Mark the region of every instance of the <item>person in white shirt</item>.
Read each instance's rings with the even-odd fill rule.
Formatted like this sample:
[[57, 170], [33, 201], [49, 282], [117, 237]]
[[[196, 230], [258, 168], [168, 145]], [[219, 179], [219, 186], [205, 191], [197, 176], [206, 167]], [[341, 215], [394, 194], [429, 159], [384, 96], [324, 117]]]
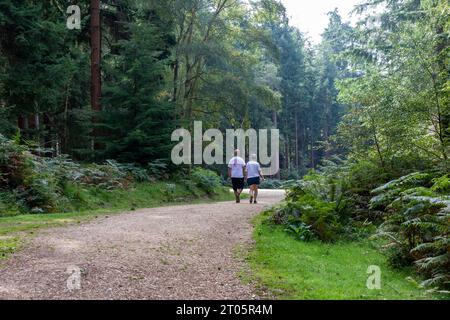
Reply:
[[260, 182], [260, 178], [264, 180], [264, 177], [262, 173], [260, 165], [257, 161], [257, 157], [254, 153], [250, 156], [250, 160], [246, 165], [246, 176], [247, 184], [249, 185], [250, 189], [250, 203], [254, 203], [257, 204], [258, 190]]
[[241, 151], [235, 149], [234, 156], [230, 161], [228, 165], [228, 175], [231, 179], [235, 196], [236, 198], [236, 203], [240, 203], [240, 196], [244, 188], [245, 165], [245, 161], [239, 156]]

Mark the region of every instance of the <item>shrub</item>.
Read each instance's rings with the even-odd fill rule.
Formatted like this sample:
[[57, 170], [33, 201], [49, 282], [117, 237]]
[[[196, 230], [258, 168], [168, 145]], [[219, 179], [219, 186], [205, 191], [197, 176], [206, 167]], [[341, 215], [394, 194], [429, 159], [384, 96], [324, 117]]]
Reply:
[[377, 236], [385, 238], [389, 240], [385, 246], [387, 256], [391, 264], [396, 267], [414, 265], [419, 273], [427, 279], [421, 284], [424, 286], [450, 289], [450, 241], [449, 237], [450, 223], [450, 196], [442, 193], [447, 192], [446, 183], [447, 176], [432, 179], [431, 175], [422, 173], [414, 173], [392, 181], [374, 190], [373, 193], [378, 195], [372, 199], [372, 203], [380, 203], [379, 199], [384, 198], [383, 204], [385, 215], [385, 222], [379, 227]]
[[199, 196], [201, 196], [200, 191], [195, 182], [191, 179], [185, 178], [186, 179], [181, 179], [180, 181], [185, 189], [187, 191], [191, 194], [198, 197]]
[[270, 179], [266, 179], [262, 181], [259, 187], [262, 189], [281, 189], [283, 186], [283, 182], [280, 180]]
[[313, 191], [314, 189], [309, 189], [311, 180], [306, 181], [300, 181], [288, 194], [285, 202], [280, 207], [276, 208], [273, 214], [273, 221], [277, 224], [284, 224], [290, 232], [295, 231], [299, 228], [299, 232], [304, 230], [306, 226], [312, 233], [315, 237], [323, 241], [333, 241], [337, 240], [342, 229], [335, 211], [336, 207], [336, 203], [332, 202], [328, 202], [321, 198]]
[[379, 187], [372, 191], [372, 194], [377, 194], [391, 190], [403, 190], [415, 187], [429, 184], [432, 178], [428, 173], [415, 172], [410, 174], [391, 181]]
[[24, 210], [35, 212], [52, 212], [57, 205], [58, 195], [57, 179], [40, 158], [30, 153], [26, 147], [18, 145], [16, 141], [8, 140], [0, 135], [0, 189], [12, 191], [18, 205]]
[[450, 193], [450, 179], [448, 175], [446, 175], [441, 177], [433, 179], [432, 182], [434, 183], [432, 187], [431, 188], [432, 191], [440, 193]]
[[[303, 224], [307, 226], [317, 239], [324, 241], [335, 241], [342, 237], [352, 237], [356, 233], [358, 237], [365, 233], [359, 231], [355, 228], [361, 225], [367, 226], [357, 220], [353, 221], [355, 211], [353, 207], [357, 207], [357, 201], [354, 200], [354, 194], [349, 192], [349, 188], [352, 184], [349, 180], [349, 171], [350, 165], [346, 162], [338, 158], [323, 162], [324, 166], [320, 167], [317, 171], [311, 171], [301, 180], [288, 182], [289, 188], [288, 194], [285, 202], [280, 208], [276, 210], [273, 216], [273, 222], [286, 225], [288, 230], [291, 232]], [[294, 229], [290, 226], [294, 225]]]
[[107, 160], [106, 162], [109, 166], [113, 167], [118, 175], [123, 177], [123, 173], [124, 173], [132, 180], [138, 182], [142, 182], [149, 181], [150, 177], [146, 169], [131, 163], [127, 164], [118, 163], [117, 161], [113, 160]]
[[204, 169], [199, 167], [195, 167], [192, 171], [191, 176], [192, 179], [198, 188], [199, 188], [205, 192], [210, 195], [217, 193], [220, 188], [222, 184], [221, 180], [219, 176], [216, 172]]
[[[0, 208], [7, 205], [12, 208], [16, 205], [23, 212], [30, 212], [34, 213], [51, 212], [71, 207], [68, 203], [72, 201], [79, 202], [84, 201], [83, 197], [79, 196], [79, 192], [73, 192], [78, 188], [70, 186], [94, 186], [101, 189], [110, 190], [121, 188], [126, 188], [133, 182], [143, 182], [151, 179], [150, 175], [159, 175], [166, 166], [159, 162], [149, 165], [148, 171], [144, 168], [131, 164], [121, 164], [113, 160], [109, 160], [104, 164], [96, 164], [82, 165], [74, 162], [66, 156], [52, 158], [40, 157], [32, 153], [29, 147], [20, 145], [15, 141], [7, 139], [0, 135], [0, 193], [4, 199], [0, 199]], [[9, 201], [5, 201], [7, 193]], [[10, 197], [15, 198], [12, 202]]]
[[[370, 236], [376, 230], [376, 226], [385, 221], [385, 210], [392, 210], [396, 200], [408, 197], [431, 197], [437, 195], [433, 190], [444, 190], [447, 182], [445, 177], [433, 180], [433, 174], [418, 172], [410, 174], [388, 182], [386, 179], [392, 175], [370, 161], [361, 161], [357, 162], [345, 161], [335, 157], [330, 160], [326, 160], [318, 170], [309, 172], [302, 180], [291, 182], [286, 201], [273, 215], [273, 221], [288, 226], [293, 222], [301, 222], [309, 226], [317, 238], [324, 241], [333, 241], [339, 238], [354, 239]], [[409, 261], [407, 257], [403, 259], [393, 259], [397, 261]], [[405, 250], [396, 250], [397, 255], [401, 252]]]
[[0, 188], [4, 189], [13, 188], [23, 185], [27, 176], [31, 175], [32, 171], [32, 155], [22, 146], [18, 145], [15, 141], [6, 139], [4, 136], [0, 135]]
[[[42, 157], [32, 153], [45, 154], [41, 150], [37, 151], [28, 146], [20, 145], [14, 140], [8, 140], [0, 134], [0, 215], [4, 215], [23, 212], [28, 213], [47, 213], [72, 210], [82, 207], [96, 207], [96, 204], [101, 205], [108, 201], [109, 191], [117, 189], [127, 189], [135, 182], [143, 182], [166, 178], [168, 165], [163, 161], [159, 160], [150, 163], [145, 167], [128, 163], [120, 163], [114, 160], [108, 160], [102, 164], [84, 164], [76, 163], [66, 156], [52, 157]], [[214, 172], [196, 167], [192, 172], [192, 176], [185, 180], [185, 184], [194, 196], [199, 196], [200, 190], [208, 194], [215, 194], [221, 187], [220, 177]], [[167, 201], [175, 201], [175, 185], [169, 184], [162, 191]], [[95, 199], [101, 199], [98, 204]]]
[[299, 221], [300, 222], [295, 222], [291, 223], [287, 226], [286, 231], [290, 232], [292, 234], [299, 240], [307, 242], [311, 241], [316, 238], [314, 233], [311, 229], [311, 226]]
[[16, 215], [16, 214], [20, 213], [20, 207], [17, 205], [16, 200], [14, 196], [11, 192], [1, 191], [0, 192], [0, 217], [3, 216]]
[[164, 176], [168, 169], [168, 166], [165, 160], [156, 160], [151, 163], [148, 163], [146, 169], [146, 170], [151, 178], [152, 176], [154, 179], [158, 179]]
[[167, 183], [165, 187], [162, 191], [164, 198], [166, 202], [171, 202], [175, 201], [176, 185]]

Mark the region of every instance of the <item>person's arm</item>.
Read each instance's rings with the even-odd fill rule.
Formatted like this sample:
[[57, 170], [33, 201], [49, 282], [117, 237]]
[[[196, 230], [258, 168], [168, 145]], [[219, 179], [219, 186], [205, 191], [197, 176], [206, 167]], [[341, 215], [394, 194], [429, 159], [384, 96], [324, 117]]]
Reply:
[[259, 169], [260, 178], [263, 180], [265, 180], [265, 178], [263, 174], [262, 175], [262, 171], [260, 165], [259, 166], [258, 171]]
[[231, 169], [232, 168], [228, 167], [228, 178], [231, 178]]

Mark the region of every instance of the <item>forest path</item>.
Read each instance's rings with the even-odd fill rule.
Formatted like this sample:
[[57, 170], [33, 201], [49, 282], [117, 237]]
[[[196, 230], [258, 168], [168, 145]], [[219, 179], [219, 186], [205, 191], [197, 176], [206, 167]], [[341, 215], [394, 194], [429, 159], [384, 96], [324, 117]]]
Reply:
[[[44, 230], [22, 249], [11, 257], [0, 269], [0, 299], [250, 299], [255, 298], [251, 286], [241, 284], [238, 274], [244, 263], [235, 258], [235, 247], [251, 243], [252, 227], [250, 221], [253, 216], [284, 198], [284, 192], [279, 190], [261, 190], [259, 205], [250, 205], [246, 199], [240, 204], [229, 202], [164, 207], [145, 209], [109, 216], [104, 216], [85, 224]], [[77, 289], [77, 270], [81, 270], [80, 284], [81, 289]], [[72, 286], [72, 290], [68, 290], [68, 281]]]

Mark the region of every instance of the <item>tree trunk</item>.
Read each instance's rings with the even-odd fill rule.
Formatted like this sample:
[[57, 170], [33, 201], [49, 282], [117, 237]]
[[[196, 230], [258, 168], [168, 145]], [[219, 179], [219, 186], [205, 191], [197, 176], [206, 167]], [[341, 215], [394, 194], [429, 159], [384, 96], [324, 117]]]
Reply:
[[[101, 42], [100, 9], [100, 0], [91, 0], [90, 13], [91, 14], [90, 21], [90, 33], [91, 55], [91, 107], [94, 112], [102, 111], [102, 109], [100, 101], [101, 97]], [[98, 131], [94, 129], [93, 133], [92, 150], [96, 149], [96, 145], [95, 138], [99, 135]], [[93, 123], [98, 122], [94, 115]]]
[[96, 111], [100, 111], [101, 109], [100, 99], [101, 95], [101, 71], [100, 67], [101, 61], [101, 41], [100, 18], [100, 0], [91, 0], [91, 11], [90, 29], [91, 57], [91, 103], [92, 109]]

